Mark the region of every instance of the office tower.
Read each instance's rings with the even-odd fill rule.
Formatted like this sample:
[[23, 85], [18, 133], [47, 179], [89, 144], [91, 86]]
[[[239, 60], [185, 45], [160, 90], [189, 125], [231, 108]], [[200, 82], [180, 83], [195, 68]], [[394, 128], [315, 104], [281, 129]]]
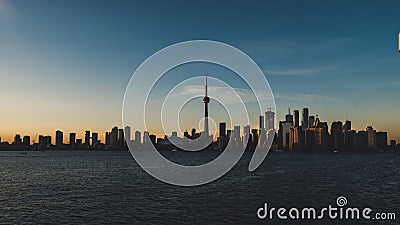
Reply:
[[309, 128], [313, 128], [315, 123], [315, 117], [313, 116], [309, 116], [308, 122], [309, 122], [308, 126]]
[[298, 110], [294, 110], [293, 113], [293, 126], [295, 127], [299, 127], [300, 124], [299, 119], [299, 112]]
[[264, 116], [260, 115], [262, 116], [259, 116], [259, 130], [263, 130], [265, 128], [264, 123]]
[[366, 129], [368, 140], [368, 148], [375, 150], [377, 150], [376, 139], [376, 130], [374, 130], [372, 126], [368, 126]]
[[194, 127], [191, 131], [191, 138], [194, 139], [195, 139], [196, 135], [196, 130]]
[[344, 144], [343, 139], [342, 126], [343, 126], [341, 121], [334, 121], [336, 122], [332, 122], [331, 129], [331, 147], [334, 149], [338, 150], [342, 149]]
[[247, 141], [247, 144], [250, 140], [249, 141], [250, 133], [250, 125], [247, 125], [243, 127], [243, 143], [244, 145]]
[[109, 135], [110, 141], [110, 145], [115, 146], [118, 144], [118, 127], [116, 126], [114, 127], [113, 127]]
[[204, 105], [204, 130], [205, 136], [208, 140], [209, 135], [209, 131], [208, 116], [208, 104], [210, 100], [208, 96], [208, 76], [206, 71], [205, 86], [205, 95], [203, 99]]
[[76, 141], [76, 133], [70, 133], [69, 138], [69, 143], [71, 146], [75, 145]]
[[30, 146], [30, 136], [24, 136], [23, 139], [23, 145], [26, 146]]
[[98, 133], [92, 133], [92, 146], [97, 146], [99, 143], [98, 137]]
[[156, 143], [156, 136], [155, 135], [151, 135], [149, 136], [150, 140], [153, 144], [154, 146]]
[[123, 146], [125, 141], [124, 134], [124, 133], [123, 129], [118, 129], [118, 145]]
[[220, 124], [219, 122], [219, 137], [224, 138], [226, 137], [226, 124], [225, 122], [221, 122]]
[[353, 150], [354, 148], [355, 139], [356, 133], [354, 130], [348, 130], [344, 132], [343, 135], [344, 148], [347, 150]]
[[292, 121], [280, 121], [279, 124], [279, 140], [280, 140], [279, 144], [279, 148], [282, 150], [288, 150], [289, 144], [289, 133], [291, 128], [292, 130], [293, 126]]
[[387, 132], [377, 132], [376, 135], [376, 143], [377, 149], [382, 151], [387, 149]]
[[126, 141], [130, 141], [131, 139], [131, 127], [129, 126], [125, 126], [124, 131]]
[[253, 129], [251, 130], [252, 134], [252, 138], [253, 138], [252, 142], [255, 144], [259, 143], [258, 142], [259, 137], [258, 136], [258, 130], [257, 129]]
[[111, 133], [107, 132], [105, 134], [105, 143], [106, 145], [110, 145], [110, 134]]
[[149, 146], [149, 145], [148, 141], [150, 137], [149, 136], [149, 132], [148, 131], [144, 131], [143, 138], [143, 144], [144, 148], [150, 147]]
[[303, 129], [304, 131], [307, 127], [308, 129], [309, 123], [309, 112], [308, 108], [303, 108], [302, 111], [302, 123]]
[[354, 146], [359, 150], [366, 150], [368, 147], [368, 135], [367, 131], [358, 131], [358, 132], [355, 136]]
[[90, 131], [85, 131], [85, 140], [84, 144], [89, 146], [90, 144]]
[[290, 108], [288, 108], [288, 114], [286, 114], [285, 119], [286, 122], [292, 122], [293, 124], [293, 117], [290, 112]]
[[308, 151], [322, 150], [323, 148], [323, 128], [307, 128], [305, 132], [305, 149]]
[[274, 129], [275, 129], [274, 121], [275, 115], [275, 113], [270, 110], [266, 112], [265, 111], [266, 125], [266, 130], [268, 131]]
[[16, 134], [14, 138], [14, 144], [18, 145], [22, 144], [22, 140], [20, 134]]
[[346, 120], [345, 124], [343, 126], [343, 132], [346, 132], [351, 130], [351, 121], [347, 120]]
[[56, 133], [56, 143], [55, 143], [58, 148], [62, 147], [63, 145], [63, 132], [59, 130], [57, 130]]
[[141, 132], [139, 131], [135, 131], [135, 141], [137, 144], [141, 144]]
[[235, 137], [236, 141], [239, 141], [241, 139], [240, 126], [234, 126], [234, 130], [235, 134], [234, 139]]

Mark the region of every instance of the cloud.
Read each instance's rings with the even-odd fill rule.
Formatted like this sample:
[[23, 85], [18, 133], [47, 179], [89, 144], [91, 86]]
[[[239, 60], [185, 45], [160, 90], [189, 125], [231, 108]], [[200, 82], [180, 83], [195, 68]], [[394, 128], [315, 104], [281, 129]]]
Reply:
[[376, 87], [385, 87], [396, 86], [400, 86], [400, 81], [392, 81], [394, 82], [389, 82], [378, 84], [377, 83]]
[[265, 70], [264, 72], [268, 75], [291, 76], [313, 76], [318, 75], [325, 71], [327, 71], [327, 69], [321, 68], [302, 68], [300, 69], [291, 69], [273, 70]]
[[303, 94], [301, 93], [299, 94], [285, 95], [275, 94], [275, 99], [282, 99], [296, 101], [303, 101], [308, 102], [320, 100], [335, 101], [342, 101], [344, 100], [339, 98], [328, 96], [319, 95], [307, 94]]

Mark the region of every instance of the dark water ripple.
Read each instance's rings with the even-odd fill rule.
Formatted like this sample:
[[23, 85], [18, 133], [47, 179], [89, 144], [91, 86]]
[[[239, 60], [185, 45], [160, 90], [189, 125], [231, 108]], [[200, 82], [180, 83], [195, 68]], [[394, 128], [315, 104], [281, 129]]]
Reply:
[[[400, 224], [400, 220], [388, 221], [343, 220], [307, 221], [257, 220], [256, 210], [266, 202], [273, 207], [313, 207], [318, 208], [335, 205], [337, 196], [347, 196], [348, 206], [364, 208], [369, 207], [375, 211], [394, 212], [400, 217], [400, 154], [391, 153], [383, 154], [292, 154], [280, 153], [270, 154], [261, 167], [250, 173], [247, 168], [251, 154], [246, 154], [236, 167], [222, 178], [209, 184], [197, 187], [177, 187], [159, 182], [140, 169], [128, 152], [29, 152], [26, 156], [16, 152], [0, 152], [0, 223], [5, 224], [209, 224], [330, 224]], [[164, 153], [178, 162], [193, 164], [209, 161], [217, 155], [212, 152], [188, 155], [180, 152]]]

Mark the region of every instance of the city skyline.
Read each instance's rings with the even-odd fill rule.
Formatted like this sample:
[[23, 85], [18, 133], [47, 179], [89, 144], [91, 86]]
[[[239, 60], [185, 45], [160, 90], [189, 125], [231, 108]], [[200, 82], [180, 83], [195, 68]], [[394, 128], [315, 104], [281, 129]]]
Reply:
[[[76, 1], [61, 2], [41, 1], [37, 2], [0, 0], [0, 25], [2, 32], [0, 39], [0, 78], [3, 85], [0, 90], [2, 109], [0, 120], [0, 134], [3, 140], [12, 141], [15, 133], [33, 136], [39, 133], [54, 134], [54, 128], [61, 128], [66, 132], [76, 132], [80, 138], [87, 128], [103, 133], [109, 129], [110, 124], [121, 126], [121, 109], [125, 88], [133, 72], [148, 56], [162, 48], [181, 41], [196, 39], [218, 40], [232, 45], [249, 54], [265, 73], [270, 83], [276, 99], [277, 117], [281, 118], [286, 114], [287, 108], [300, 108], [304, 105], [324, 116], [325, 121], [352, 119], [354, 129], [361, 130], [368, 124], [372, 124], [379, 130], [388, 130], [389, 138], [400, 141], [400, 123], [394, 122], [399, 110], [398, 101], [400, 80], [397, 75], [400, 68], [397, 46], [398, 30], [396, 9], [400, 7], [399, 1], [372, 2], [367, 0], [361, 4], [345, 1], [326, 2], [311, 1], [306, 4], [298, 2], [257, 2], [243, 4], [236, 2], [225, 4], [211, 1], [189, 4], [183, 9], [181, 3], [176, 1], [151, 3], [145, 2], [114, 2], [112, 9], [106, 2]], [[228, 72], [208, 67], [210, 75], [226, 79]], [[174, 82], [184, 77], [178, 67], [170, 76], [180, 74]], [[193, 71], [205, 71], [205, 67], [200, 65]], [[369, 14], [373, 11], [376, 15], [373, 20]], [[233, 78], [233, 85], [239, 82]], [[150, 17], [146, 12], [152, 12]]]
[[[299, 110], [295, 109], [292, 114], [289, 107], [289, 112], [285, 115], [284, 120], [279, 121], [278, 129], [275, 129], [275, 113], [270, 110], [259, 116], [259, 123], [257, 127], [243, 126], [236, 125], [229, 127], [226, 122], [219, 122], [218, 135], [214, 136], [213, 141], [217, 148], [221, 150], [226, 146], [228, 140], [233, 140], [234, 146], [246, 148], [255, 148], [255, 144], [269, 136], [269, 132], [275, 133], [275, 138], [272, 147], [274, 150], [297, 151], [305, 151], [350, 150], [368, 149], [376, 151], [389, 149], [394, 150], [399, 147], [400, 143], [395, 140], [388, 139], [388, 135], [386, 131], [379, 131], [374, 129], [373, 126], [367, 125], [365, 130], [354, 130], [350, 119], [343, 122], [338, 120], [331, 123], [330, 127], [327, 122], [320, 121], [318, 114], [310, 114], [309, 108], [302, 108], [301, 115]], [[198, 139], [207, 127], [205, 125], [203, 130], [194, 128], [190, 131], [184, 131], [180, 136], [175, 130], [170, 134], [164, 134], [160, 136], [144, 131], [132, 130], [132, 127], [128, 126], [121, 128], [115, 126], [109, 131], [105, 132], [103, 143], [99, 137], [99, 133], [88, 130], [84, 132], [84, 138], [77, 138], [77, 132], [65, 133], [60, 130], [56, 130], [54, 136], [48, 135], [36, 135], [34, 138], [26, 135], [15, 134], [13, 143], [0, 142], [0, 149], [4, 150], [9, 148], [3, 144], [12, 144], [10, 150], [19, 150], [24, 149], [28, 150], [32, 147], [37, 150], [52, 149], [81, 149], [116, 150], [126, 148], [126, 142], [133, 142], [136, 149], [146, 148], [146, 135], [152, 143], [162, 147], [171, 144], [171, 138], [178, 142], [182, 142], [184, 137], [191, 139]], [[318, 139], [315, 135], [319, 135]]]

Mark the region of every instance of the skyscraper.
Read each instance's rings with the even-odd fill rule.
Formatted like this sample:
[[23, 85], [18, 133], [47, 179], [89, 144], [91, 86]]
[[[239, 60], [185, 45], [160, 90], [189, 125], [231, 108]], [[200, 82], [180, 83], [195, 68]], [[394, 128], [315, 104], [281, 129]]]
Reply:
[[136, 144], [141, 144], [141, 132], [139, 131], [135, 131], [135, 140]]
[[219, 122], [219, 137], [221, 138], [225, 138], [226, 136], [226, 124], [225, 122], [221, 122], [220, 124]]
[[260, 115], [262, 116], [259, 116], [259, 130], [263, 130], [265, 128], [264, 123], [264, 116]]
[[56, 133], [56, 145], [59, 149], [60, 148], [63, 146], [63, 132], [59, 130], [57, 130]]
[[130, 141], [131, 139], [131, 127], [129, 126], [125, 126], [124, 131], [126, 141]]
[[295, 127], [299, 127], [299, 112], [298, 110], [294, 110], [293, 113], [293, 126]]
[[84, 144], [88, 146], [90, 145], [90, 131], [85, 131], [85, 140]]
[[303, 108], [302, 111], [302, 123], [303, 129], [304, 131], [307, 127], [308, 129], [309, 123], [309, 112], [308, 108]]
[[267, 132], [269, 130], [275, 129], [274, 121], [275, 113], [270, 110], [266, 112], [265, 111], [266, 124], [266, 128]]
[[75, 145], [76, 141], [76, 133], [70, 133], [70, 135], [69, 144], [72, 145], [70, 146]]
[[92, 146], [95, 146], [99, 144], [98, 135], [98, 133], [94, 133], [93, 131], [92, 136]]

